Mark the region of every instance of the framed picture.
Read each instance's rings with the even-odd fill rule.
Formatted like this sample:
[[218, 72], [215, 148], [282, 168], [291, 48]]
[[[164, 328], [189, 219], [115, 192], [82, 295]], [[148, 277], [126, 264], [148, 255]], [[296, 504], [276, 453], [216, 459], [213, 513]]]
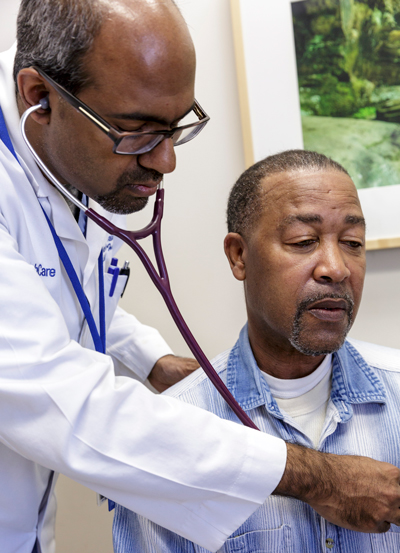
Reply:
[[245, 156], [247, 166], [271, 154], [288, 149], [304, 148], [319, 151], [338, 161], [348, 170], [356, 184], [367, 223], [367, 250], [400, 247], [400, 7], [388, 13], [382, 11], [383, 2], [377, 0], [376, 5], [366, 0], [231, 0], [231, 5]]

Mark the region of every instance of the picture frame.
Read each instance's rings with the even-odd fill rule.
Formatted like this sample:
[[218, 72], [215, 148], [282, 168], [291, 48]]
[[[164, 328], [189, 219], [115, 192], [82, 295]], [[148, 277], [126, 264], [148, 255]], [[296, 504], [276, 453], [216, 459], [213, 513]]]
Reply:
[[[300, 0], [231, 0], [231, 11], [239, 94], [245, 162], [247, 167], [266, 156], [288, 149], [303, 149], [303, 139], [291, 4]], [[373, 250], [400, 247], [400, 184], [371, 188], [363, 188], [358, 190], [362, 207], [367, 223], [367, 250]]]

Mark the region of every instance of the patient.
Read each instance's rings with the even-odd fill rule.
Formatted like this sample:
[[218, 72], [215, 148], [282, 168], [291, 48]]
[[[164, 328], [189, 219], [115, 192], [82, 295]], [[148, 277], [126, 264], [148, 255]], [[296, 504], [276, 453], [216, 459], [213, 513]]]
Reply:
[[[331, 453], [363, 455], [400, 466], [400, 351], [346, 339], [359, 307], [365, 274], [365, 223], [355, 187], [348, 174], [340, 165], [320, 154], [304, 151], [288, 151], [268, 158], [254, 165], [241, 176], [231, 191], [228, 207], [228, 234], [225, 239], [225, 251], [234, 277], [244, 284], [248, 321], [242, 330], [235, 346], [215, 359], [213, 365], [242, 407], [261, 430], [297, 444]], [[292, 498], [271, 496], [228, 540], [220, 552], [277, 553], [313, 553], [329, 551], [344, 553], [398, 553], [400, 549], [400, 528], [392, 525], [386, 534], [363, 534], [341, 528], [325, 521], [307, 504]], [[196, 552], [207, 553], [204, 549], [119, 506], [114, 518], [114, 545], [116, 553]], [[237, 418], [216, 391], [201, 369], [165, 393], [194, 404], [236, 422]], [[202, 430], [193, 428], [193, 437]]]

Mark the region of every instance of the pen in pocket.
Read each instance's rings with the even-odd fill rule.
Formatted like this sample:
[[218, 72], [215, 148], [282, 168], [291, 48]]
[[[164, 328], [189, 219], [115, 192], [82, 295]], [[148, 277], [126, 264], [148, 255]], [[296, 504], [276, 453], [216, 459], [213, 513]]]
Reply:
[[130, 273], [129, 261], [125, 261], [123, 267], [120, 271], [120, 275], [126, 275], [126, 280], [124, 288], [121, 294], [121, 298], [122, 297], [124, 293], [129, 279]]

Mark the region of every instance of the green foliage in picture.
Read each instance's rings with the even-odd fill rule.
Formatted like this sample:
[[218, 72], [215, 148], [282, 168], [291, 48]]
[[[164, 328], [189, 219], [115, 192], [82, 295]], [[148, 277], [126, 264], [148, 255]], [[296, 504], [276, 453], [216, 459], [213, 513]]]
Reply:
[[[363, 162], [349, 157], [349, 152], [343, 152], [342, 156], [346, 161], [348, 169], [359, 187], [374, 186], [400, 183], [400, 152], [398, 141], [400, 126], [400, 0], [305, 0], [292, 3], [300, 97], [305, 147], [317, 146], [323, 143], [329, 148], [326, 133], [329, 127], [330, 118], [340, 118], [351, 119], [344, 125], [354, 140], [358, 140], [356, 130], [361, 128], [359, 122], [363, 121], [363, 133], [368, 128], [369, 143], [362, 140]], [[340, 163], [340, 142], [348, 148], [348, 140], [341, 136], [344, 126], [337, 120], [331, 122], [330, 136], [335, 157]], [[378, 178], [380, 171], [390, 182]], [[360, 157], [360, 143], [354, 149]], [[359, 169], [369, 167], [368, 175]], [[331, 155], [330, 151], [324, 150], [324, 154]], [[388, 123], [387, 127], [376, 122]]]

